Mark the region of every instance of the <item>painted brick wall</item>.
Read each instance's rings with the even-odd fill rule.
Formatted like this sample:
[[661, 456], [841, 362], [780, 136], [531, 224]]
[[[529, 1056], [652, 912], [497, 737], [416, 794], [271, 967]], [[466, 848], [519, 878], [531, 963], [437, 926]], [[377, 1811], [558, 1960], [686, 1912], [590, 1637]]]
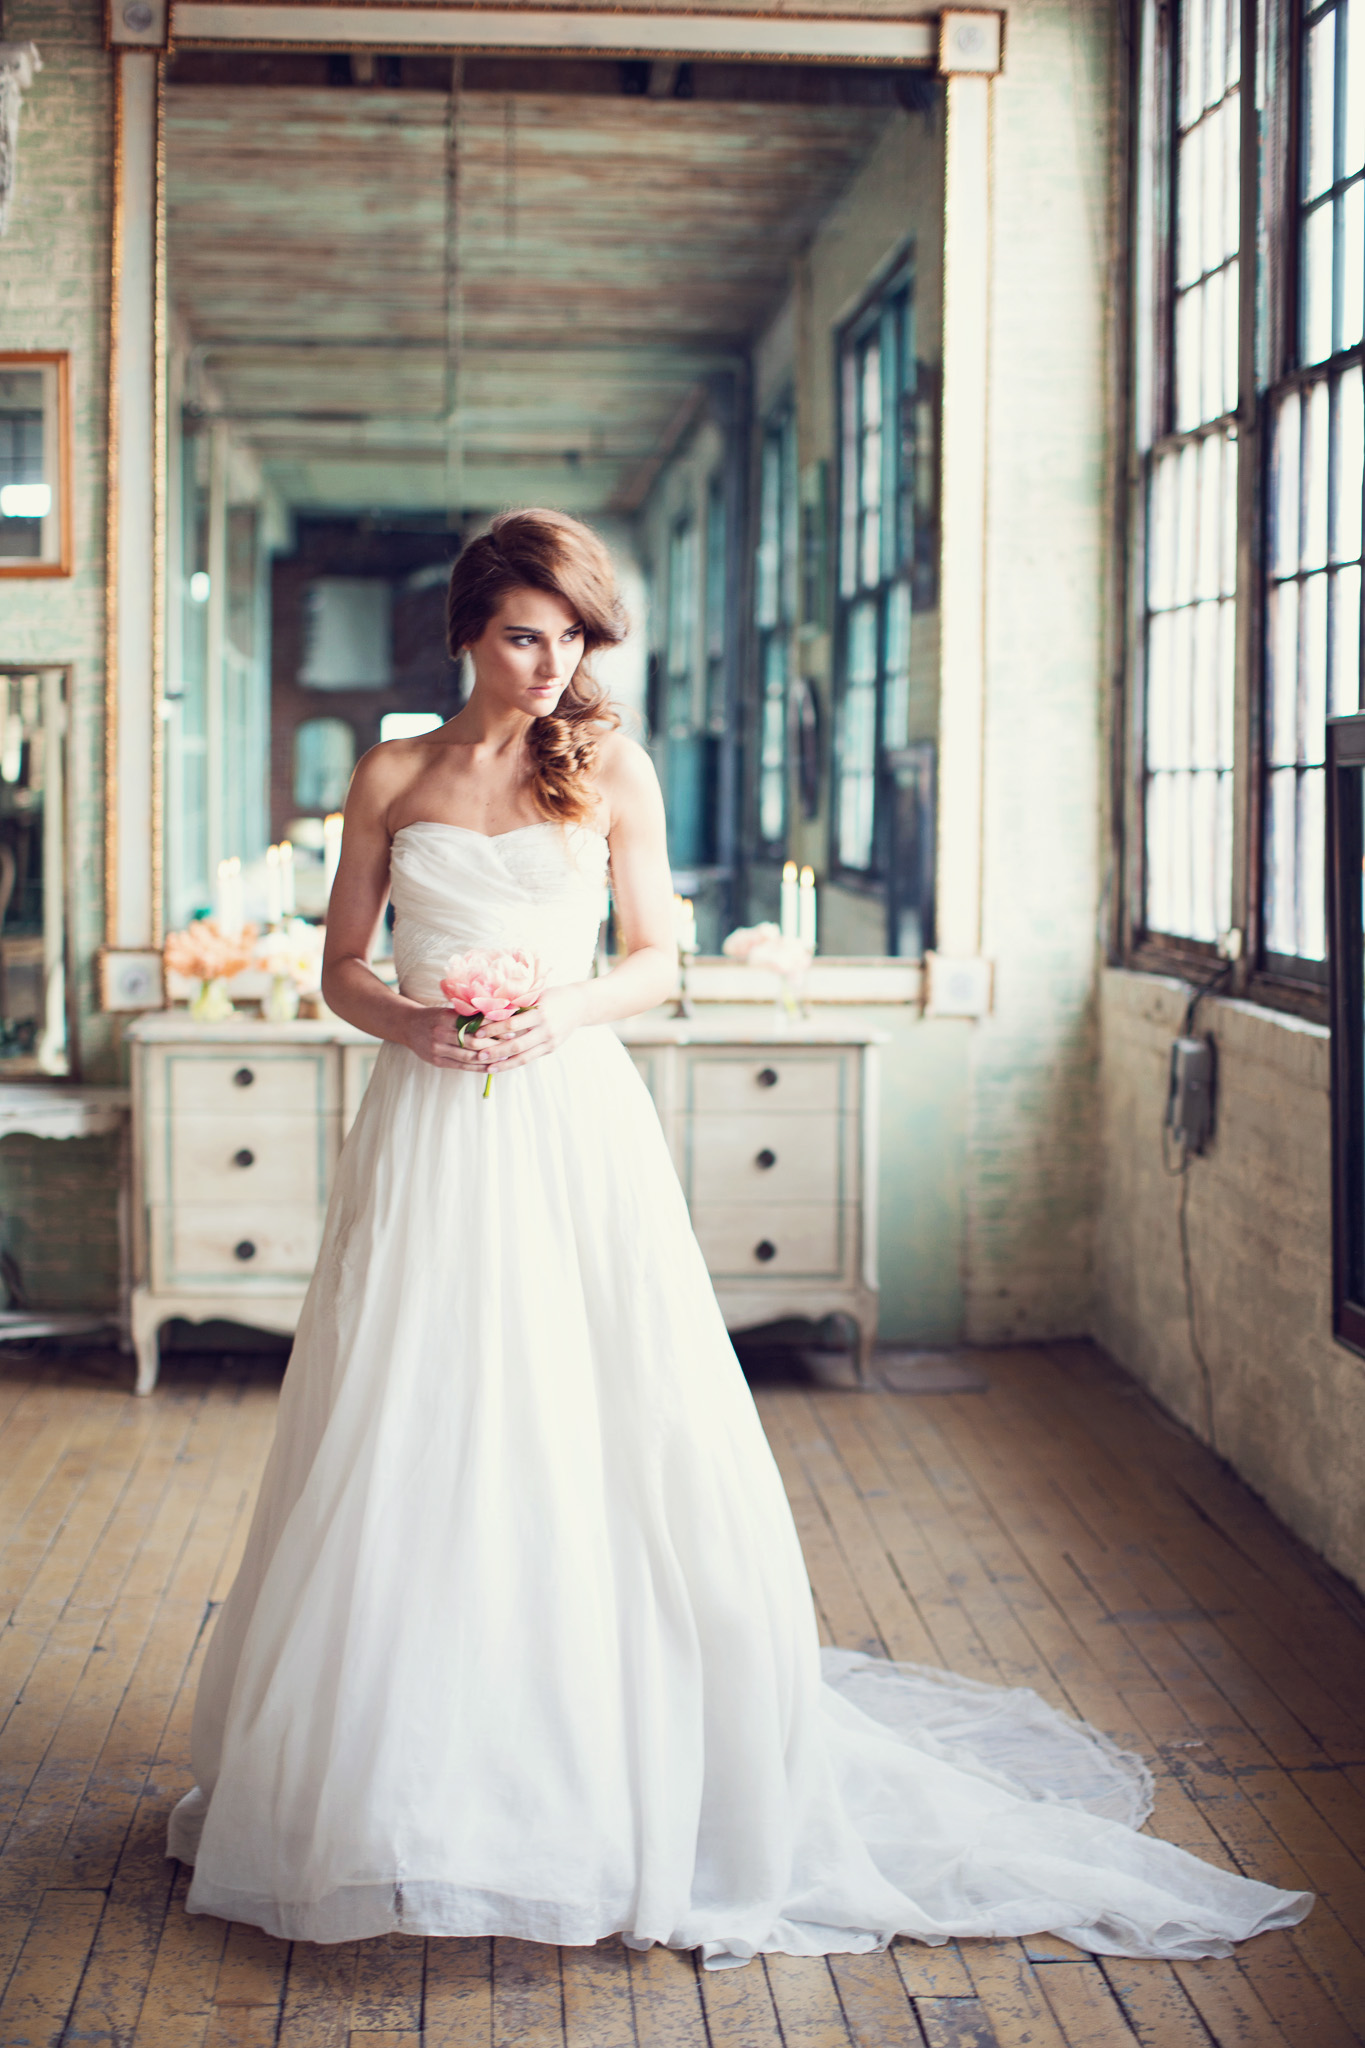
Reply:
[[984, 865], [984, 951], [996, 964], [996, 1012], [973, 1033], [968, 1137], [966, 1330], [975, 1341], [996, 1341], [1087, 1330], [1090, 1306], [1090, 1221], [1093, 1205], [1095, 1026], [1093, 1003], [1099, 875], [1105, 546], [1108, 514], [1107, 327], [1114, 204], [1110, 138], [1114, 19], [1099, 0], [1031, 0], [1010, 10], [1005, 73], [995, 86], [993, 299], [991, 340]]
[[[1365, 1492], [1360, 1483], [1360, 1445], [1365, 1439], [1365, 1362], [1331, 1337], [1329, 1038], [1324, 1029], [1238, 1002], [1209, 1001], [1200, 1008], [1200, 1028], [1212, 1032], [1218, 1047], [1218, 1122], [1214, 1146], [1190, 1165], [1187, 1188], [1163, 1169], [1161, 1139], [1170, 1041], [1178, 1029], [1188, 991], [1176, 982], [1115, 970], [1102, 976], [1101, 1161], [1094, 1334], [1184, 1422], [1221, 1452], [1292, 1528], [1358, 1584], [1365, 1584]], [[1178, 1232], [1181, 1195], [1186, 1198], [1191, 1284], [1187, 1301]], [[1208, 1382], [1190, 1344], [1191, 1312]]]
[[75, 949], [81, 1013], [81, 1052], [86, 1078], [110, 1078], [110, 1035], [94, 1003], [94, 955], [102, 936], [102, 797], [106, 434], [112, 88], [111, 60], [104, 50], [101, 0], [7, 0], [4, 29], [9, 40], [35, 41], [44, 66], [24, 100], [20, 129], [18, 175], [7, 236], [0, 243], [0, 347], [69, 350], [71, 359], [73, 420], [74, 575], [68, 579], [0, 583], [0, 658], [75, 664], [70, 743], [73, 830]]

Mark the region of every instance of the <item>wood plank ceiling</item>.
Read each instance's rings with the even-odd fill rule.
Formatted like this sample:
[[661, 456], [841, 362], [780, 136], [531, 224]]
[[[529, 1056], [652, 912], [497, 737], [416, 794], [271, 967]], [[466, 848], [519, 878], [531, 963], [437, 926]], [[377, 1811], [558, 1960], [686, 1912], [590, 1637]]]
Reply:
[[408, 511], [546, 501], [589, 513], [625, 503], [698, 379], [735, 361], [781, 303], [793, 259], [870, 153], [890, 113], [870, 106], [763, 104], [552, 94], [173, 84], [167, 90], [167, 225], [170, 298], [201, 359], [214, 405], [256, 449], [286, 501], [302, 508]]

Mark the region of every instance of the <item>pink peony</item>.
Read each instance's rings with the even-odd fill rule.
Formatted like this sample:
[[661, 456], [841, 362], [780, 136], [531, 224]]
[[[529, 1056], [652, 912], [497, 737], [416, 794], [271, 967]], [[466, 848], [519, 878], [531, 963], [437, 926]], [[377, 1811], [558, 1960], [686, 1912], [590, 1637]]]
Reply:
[[765, 922], [752, 927], [741, 927], [730, 933], [723, 942], [722, 951], [725, 957], [748, 963], [756, 948], [780, 936], [780, 929], [776, 924]]
[[[439, 986], [451, 1007], [465, 1020], [457, 1034], [461, 1045], [485, 1023], [501, 1023], [534, 1006], [546, 986], [546, 975], [535, 957], [515, 951], [477, 949], [451, 956]], [[491, 1091], [492, 1072], [487, 1077], [484, 1096]]]

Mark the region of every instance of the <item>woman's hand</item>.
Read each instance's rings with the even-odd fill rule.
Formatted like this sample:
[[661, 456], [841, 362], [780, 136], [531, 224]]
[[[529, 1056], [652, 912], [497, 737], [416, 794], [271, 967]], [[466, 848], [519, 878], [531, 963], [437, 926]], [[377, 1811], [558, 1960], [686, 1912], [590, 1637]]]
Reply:
[[489, 1051], [481, 1049], [481, 1035], [467, 1035], [465, 1045], [461, 1048], [458, 1035], [461, 1026], [468, 1021], [452, 1009], [444, 1007], [422, 1006], [414, 1008], [406, 1023], [403, 1042], [423, 1061], [439, 1068], [452, 1068], [483, 1072], [490, 1066]]
[[482, 1055], [477, 1063], [483, 1070], [504, 1074], [558, 1049], [573, 1032], [588, 1019], [587, 985], [573, 985], [546, 990], [534, 1007], [501, 1024], [484, 1026], [466, 1042], [472, 1047], [482, 1047]]

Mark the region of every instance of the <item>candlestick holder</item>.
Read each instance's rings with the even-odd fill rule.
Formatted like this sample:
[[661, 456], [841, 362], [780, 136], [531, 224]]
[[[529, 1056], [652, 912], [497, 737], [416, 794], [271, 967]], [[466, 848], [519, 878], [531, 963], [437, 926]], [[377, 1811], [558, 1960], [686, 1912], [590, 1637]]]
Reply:
[[679, 965], [679, 992], [673, 1008], [672, 1014], [675, 1019], [692, 1019], [695, 1014], [694, 1004], [689, 990], [689, 968], [691, 955], [680, 948], [678, 953]]

